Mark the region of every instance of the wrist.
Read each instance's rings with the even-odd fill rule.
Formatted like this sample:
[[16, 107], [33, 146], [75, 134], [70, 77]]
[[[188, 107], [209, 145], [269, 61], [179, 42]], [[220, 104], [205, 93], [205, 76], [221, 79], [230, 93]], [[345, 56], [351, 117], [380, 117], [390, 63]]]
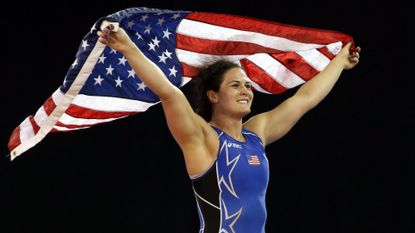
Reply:
[[345, 69], [347, 64], [345, 60], [341, 55], [340, 53], [339, 55], [332, 59], [331, 63], [333, 63], [333, 65], [342, 69], [342, 70]]
[[120, 51], [126, 58], [131, 57], [136, 57], [137, 55], [144, 56], [144, 55], [138, 47], [132, 42], [130, 43], [129, 43], [124, 46], [123, 47], [121, 51]]
[[120, 48], [119, 51], [126, 56], [130, 53], [132, 53], [134, 52], [132, 51], [139, 50], [135, 44], [131, 41], [127, 43]]

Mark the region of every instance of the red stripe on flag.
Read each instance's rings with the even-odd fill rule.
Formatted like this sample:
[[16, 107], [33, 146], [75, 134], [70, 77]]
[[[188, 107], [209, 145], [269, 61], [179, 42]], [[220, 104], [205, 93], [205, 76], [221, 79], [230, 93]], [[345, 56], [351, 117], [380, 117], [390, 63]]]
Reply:
[[[55, 128], [52, 129], [51, 132], [63, 132], [73, 130], [88, 128], [99, 124], [106, 123], [108, 122], [101, 122], [93, 124], [89, 124], [75, 125], [64, 124], [64, 123], [58, 121], [55, 125], [61, 127], [68, 128], [68, 130], [59, 130]], [[118, 117], [119, 118], [126, 117], [124, 116], [132, 115], [140, 113], [141, 112], [137, 112], [131, 113], [130, 111], [130, 114]], [[116, 120], [115, 118], [114, 120]]]
[[260, 52], [263, 53], [281, 53], [281, 51], [274, 49], [261, 46], [253, 43], [247, 42], [223, 41], [204, 39], [186, 36], [186, 35], [177, 34], [177, 48], [189, 51], [200, 53], [218, 55], [231, 55], [252, 54]]
[[17, 147], [17, 146], [21, 144], [20, 135], [20, 126], [19, 126], [15, 128], [11, 135], [9, 139], [8, 145], [9, 151], [11, 151]]
[[324, 55], [331, 60], [336, 56], [334, 55], [328, 50], [327, 46], [326, 46], [318, 49], [317, 50], [319, 51]]
[[61, 131], [54, 128], [51, 128], [53, 129], [49, 132], [52, 133], [60, 133], [65, 131]]
[[246, 73], [251, 80], [267, 91], [274, 94], [278, 94], [283, 92], [287, 89], [286, 88], [282, 86], [268, 75], [267, 75], [265, 71], [260, 68], [250, 61], [246, 59], [242, 59], [240, 62]]
[[[67, 127], [69, 128], [65, 130], [53, 128], [51, 129], [50, 133], [62, 133], [74, 131], [74, 130], [85, 129], [90, 128], [88, 127], [81, 127], [77, 126], [79, 127], [74, 128], [76, 127], [71, 128]], [[92, 124], [91, 126], [93, 126]]]
[[191, 77], [191, 78], [198, 74], [199, 71], [200, 70], [195, 67], [189, 65], [185, 63], [181, 62], [181, 64], [183, 72], [183, 76], [187, 77]]
[[87, 119], [100, 119], [117, 118], [136, 114], [138, 112], [107, 112], [95, 110], [71, 104], [68, 108], [65, 113], [73, 117]]
[[40, 128], [38, 124], [36, 122], [33, 117], [31, 117], [29, 118], [34, 134], [36, 135]]
[[320, 72], [318, 71], [311, 66], [296, 53], [292, 52], [288, 52], [290, 53], [280, 54], [270, 54], [271, 56], [277, 60], [282, 64], [288, 69], [297, 75], [304, 80], [308, 80], [312, 78]]
[[56, 106], [55, 102], [54, 102], [52, 97], [50, 97], [44, 102], [43, 107], [47, 115], [49, 116], [56, 107]]
[[61, 122], [58, 122], [54, 125], [61, 127], [63, 127], [71, 129], [75, 129], [89, 127], [99, 124], [101, 123], [92, 124], [76, 125], [68, 125]]
[[[50, 131], [53, 133], [55, 133], [66, 132], [80, 129], [84, 129], [89, 128], [96, 125], [101, 124], [101, 123], [91, 124], [77, 125], [71, 125], [63, 124], [62, 122], [58, 122], [54, 125], [59, 127], [68, 128], [66, 129], [60, 129], [54, 128]], [[102, 122], [102, 123], [106, 123], [107, 122]]]
[[241, 16], [227, 15], [215, 13], [197, 12], [188, 14], [185, 18], [197, 21], [208, 23], [214, 25], [247, 31], [257, 32], [269, 35], [281, 37], [291, 40], [306, 43], [329, 44], [334, 42], [341, 41], [345, 44], [347, 42], [352, 40], [352, 37], [335, 31], [318, 29], [307, 27], [303, 27], [279, 23], [247, 17]]

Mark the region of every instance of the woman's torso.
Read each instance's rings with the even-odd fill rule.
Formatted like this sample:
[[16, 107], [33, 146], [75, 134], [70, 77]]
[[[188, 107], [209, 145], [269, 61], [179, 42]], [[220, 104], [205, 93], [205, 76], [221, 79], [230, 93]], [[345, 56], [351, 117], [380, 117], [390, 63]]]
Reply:
[[269, 176], [269, 169], [264, 147], [259, 137], [254, 133], [243, 128], [242, 133], [245, 138], [245, 142], [238, 141], [228, 135], [217, 128], [214, 128], [219, 136], [219, 149], [216, 159], [208, 170], [201, 174], [191, 177], [195, 195], [197, 202], [201, 226], [200, 232], [206, 233], [217, 232], [259, 233], [264, 232], [267, 213], [266, 214], [265, 197]]

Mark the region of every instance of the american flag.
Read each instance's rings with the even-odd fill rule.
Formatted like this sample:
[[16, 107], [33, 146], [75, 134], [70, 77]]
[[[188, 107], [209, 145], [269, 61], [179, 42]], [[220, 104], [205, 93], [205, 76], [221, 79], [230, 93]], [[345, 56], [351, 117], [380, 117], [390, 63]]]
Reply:
[[248, 164], [254, 166], [259, 166], [261, 164], [259, 159], [257, 155], [250, 155], [249, 159], [248, 160]]
[[159, 102], [158, 97], [140, 80], [123, 55], [98, 42], [97, 31], [104, 20], [119, 23], [148, 58], [158, 65], [172, 83], [179, 87], [184, 85], [205, 65], [220, 59], [228, 60], [240, 64], [252, 81], [254, 90], [275, 95], [297, 86], [312, 78], [322, 70], [347, 42], [352, 41], [352, 37], [339, 32], [301, 27], [235, 15], [201, 12], [176, 11], [148, 8], [128, 8], [98, 20], [82, 40], [73, 63], [69, 68], [62, 85], [49, 97], [33, 116], [29, 116], [12, 132], [8, 144], [12, 160], [37, 144], [50, 132], [64, 132], [81, 129], [122, 118], [145, 111]]

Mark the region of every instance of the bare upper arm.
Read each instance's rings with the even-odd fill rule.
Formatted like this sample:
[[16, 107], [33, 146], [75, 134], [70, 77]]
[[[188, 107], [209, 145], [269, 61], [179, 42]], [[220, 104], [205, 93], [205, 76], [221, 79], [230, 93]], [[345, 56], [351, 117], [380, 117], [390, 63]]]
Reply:
[[161, 101], [169, 129], [177, 143], [179, 144], [184, 156], [187, 170], [190, 175], [202, 172], [213, 162], [219, 146], [219, 140], [216, 133], [204, 119], [195, 113], [187, 99], [181, 91], [177, 88], [175, 88], [173, 93], [169, 94], [169, 96]]
[[302, 96], [294, 95], [283, 102], [272, 110], [259, 114], [255, 116], [250, 119], [245, 123], [244, 127], [256, 133], [262, 140], [265, 146], [279, 139], [285, 135], [298, 121], [304, 114], [314, 106], [312, 103]]
[[161, 101], [168, 125], [169, 128], [172, 134], [179, 145], [182, 145], [191, 141], [197, 141], [202, 139], [203, 135], [202, 128], [203, 122], [199, 120], [196, 113], [194, 112], [187, 99], [184, 95], [178, 88], [174, 88], [174, 93], [169, 94], [168, 98], [163, 99]]

